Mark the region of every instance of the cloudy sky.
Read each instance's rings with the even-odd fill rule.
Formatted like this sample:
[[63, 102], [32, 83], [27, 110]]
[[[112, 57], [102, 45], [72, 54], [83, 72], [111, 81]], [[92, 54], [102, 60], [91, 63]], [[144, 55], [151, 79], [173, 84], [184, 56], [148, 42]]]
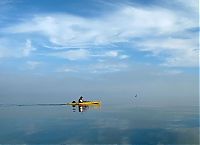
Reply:
[[106, 99], [113, 101], [124, 97], [127, 99], [138, 92], [144, 99], [139, 100], [145, 104], [160, 103], [169, 104], [179, 99], [182, 104], [195, 104], [198, 100], [198, 75], [199, 39], [198, 35], [199, 31], [198, 17], [199, 5], [198, 0], [172, 0], [170, 1], [162, 0], [76, 0], [0, 0], [0, 8], [0, 100], [3, 102], [23, 102], [36, 100], [62, 101], [79, 95], [94, 96], [104, 96], [100, 99]]

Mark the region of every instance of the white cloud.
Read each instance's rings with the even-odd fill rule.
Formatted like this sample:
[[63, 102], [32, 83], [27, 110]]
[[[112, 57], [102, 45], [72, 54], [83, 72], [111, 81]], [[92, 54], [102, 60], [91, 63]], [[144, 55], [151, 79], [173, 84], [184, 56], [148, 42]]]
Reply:
[[67, 72], [78, 72], [74, 69], [68, 68], [66, 68], [62, 71]]
[[16, 40], [11, 39], [7, 38], [0, 38], [0, 58], [7, 57], [13, 57], [17, 58], [26, 57], [30, 55], [32, 51], [34, 51], [37, 49], [32, 46], [31, 40], [27, 39], [25, 43], [23, 42], [19, 42]]
[[145, 43], [137, 44], [143, 51], [148, 51], [152, 52], [153, 55], [157, 55], [158, 56], [163, 53], [164, 53], [167, 55], [169, 55], [165, 58], [165, 62], [163, 64], [163, 65], [168, 66], [179, 66], [183, 67], [194, 66], [198, 66], [198, 59], [199, 55], [198, 46], [198, 40], [194, 39], [186, 39], [168, 38], [169, 39], [163, 38], [165, 39], [153, 40], [148, 40], [143, 42]]
[[66, 59], [71, 60], [73, 61], [76, 60], [88, 59], [90, 56], [89, 51], [85, 49], [78, 49], [74, 50], [70, 50], [61, 52], [52, 53], [47, 55], [59, 57]]
[[25, 45], [25, 46], [26, 47], [22, 48], [22, 52], [23, 56], [28, 56], [32, 53], [31, 52], [36, 50], [36, 48], [32, 47], [32, 43], [31, 40], [27, 39]]
[[101, 51], [103, 50], [92, 52], [90, 52], [91, 56], [91, 57], [96, 58], [97, 58], [97, 60], [102, 62], [106, 59], [111, 59], [109, 60], [114, 59], [123, 60], [129, 58], [129, 55], [126, 54], [125, 50], [118, 50], [120, 49], [114, 50], [110, 50], [104, 49], [106, 50]]
[[110, 43], [120, 42], [124, 42], [129, 41], [130, 38], [138, 37], [142, 35], [151, 35], [168, 34], [196, 25], [194, 20], [186, 17], [177, 15], [171, 11], [164, 9], [158, 8], [152, 9], [148, 9], [136, 8], [129, 6], [124, 6], [119, 10], [103, 17], [96, 19], [83, 18], [81, 17], [70, 15], [46, 15], [48, 16], [40, 15], [36, 16], [32, 19], [28, 21], [6, 29], [4, 30], [14, 33], [39, 33], [43, 35], [48, 37], [51, 42], [58, 45], [68, 47], [80, 47], [82, 48], [90, 46], [101, 45], [106, 45]]
[[27, 61], [26, 63], [29, 69], [32, 70], [36, 69], [41, 63], [42, 62], [34, 61]]
[[[141, 51], [147, 50], [154, 54], [166, 53], [165, 64], [177, 66], [196, 66], [196, 53], [192, 51], [198, 46], [193, 40], [180, 38], [178, 39], [166, 39], [166, 37], [170, 36], [194, 27], [198, 27], [198, 23], [194, 17], [188, 17], [182, 13], [167, 9], [155, 7], [151, 8], [131, 7], [133, 6], [124, 5], [119, 9], [106, 15], [96, 18], [86, 18], [73, 15], [65, 14], [34, 15], [36, 16], [26, 21], [4, 29], [4, 33], [18, 33], [22, 34], [33, 33], [40, 35], [45, 36], [50, 43], [48, 46], [60, 46], [51, 48], [54, 49], [76, 48], [76, 50], [69, 50], [65, 52], [53, 54], [51, 55], [62, 57], [71, 60], [85, 59], [93, 55], [102, 55], [100, 54], [91, 54], [84, 48], [102, 47], [118, 43], [133, 43], [133, 38], [145, 38], [142, 40], [134, 41], [134, 45], [141, 47], [136, 48], [132, 47]], [[119, 55], [119, 52], [115, 51], [109, 51], [102, 54], [107, 57], [119, 57], [120, 59], [124, 59], [128, 58], [128, 55]], [[27, 41], [27, 47], [23, 50], [24, 56], [28, 56], [32, 50], [31, 43]], [[194, 1], [188, 9], [195, 8], [196, 1]], [[187, 7], [186, 0], [182, 4]]]
[[[117, 58], [123, 60], [123, 59], [127, 59], [129, 56], [122, 53], [122, 51], [118, 50], [112, 50], [110, 51], [106, 51], [103, 55], [102, 53], [102, 57], [106, 57], [109, 58], [109, 57], [113, 58]], [[100, 54], [99, 56], [101, 56]]]
[[119, 50], [115, 50], [107, 51], [109, 50], [100, 51], [96, 51], [94, 52], [89, 49], [72, 49], [74, 50], [69, 50], [65, 51], [57, 52], [46, 54], [44, 55], [54, 56], [66, 59], [73, 61], [78, 60], [82, 60], [92, 58], [92, 59], [96, 59], [100, 60], [99, 59], [103, 60], [112, 58], [117, 59], [124, 60], [122, 59], [126, 59], [130, 56], [121, 53]]
[[76, 68], [72, 67], [61, 67], [63, 68], [59, 68], [56, 72], [60, 72], [63, 73], [64, 72], [65, 73], [72, 72], [76, 72], [80, 71]]
[[114, 58], [119, 57], [119, 51], [117, 50], [105, 50], [107, 51], [102, 51], [98, 52], [98, 51], [95, 53], [91, 55], [94, 57], [105, 57], [103, 58], [107, 57], [110, 58], [108, 57]]
[[121, 56], [118, 58], [122, 59], [126, 59], [130, 57], [127, 55], [120, 55]]
[[107, 51], [105, 54], [105, 56], [112, 57], [117, 57], [119, 55], [118, 52], [119, 51]]
[[167, 62], [163, 63], [163, 65], [168, 66], [173, 66], [178, 67], [176, 66], [187, 67], [191, 66], [195, 67], [199, 67], [199, 50], [194, 50], [187, 48], [189, 49], [185, 49], [185, 51], [177, 51], [173, 53], [173, 55], [167, 58], [166, 57], [166, 61]]
[[113, 63], [107, 62], [101, 62], [103, 63], [98, 63], [94, 65], [91, 65], [90, 68], [92, 73], [100, 73], [115, 72], [122, 71], [127, 69], [128, 67], [128, 65], [124, 63], [115, 63], [117, 62]]

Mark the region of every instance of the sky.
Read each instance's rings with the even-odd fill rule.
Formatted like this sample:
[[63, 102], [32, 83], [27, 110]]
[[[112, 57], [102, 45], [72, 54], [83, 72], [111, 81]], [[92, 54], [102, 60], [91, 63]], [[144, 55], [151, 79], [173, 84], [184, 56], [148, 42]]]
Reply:
[[137, 100], [139, 104], [152, 105], [157, 105], [161, 104], [168, 105], [172, 104], [177, 105], [197, 105], [199, 96], [199, 5], [198, 0], [172, 0], [170, 1], [160, 0], [57, 0], [0, 0], [0, 8], [0, 102], [5, 103], [60, 102], [69, 101], [81, 95], [85, 96], [89, 99], [101, 99], [107, 102], [123, 101], [131, 99], [136, 94], [142, 97]]

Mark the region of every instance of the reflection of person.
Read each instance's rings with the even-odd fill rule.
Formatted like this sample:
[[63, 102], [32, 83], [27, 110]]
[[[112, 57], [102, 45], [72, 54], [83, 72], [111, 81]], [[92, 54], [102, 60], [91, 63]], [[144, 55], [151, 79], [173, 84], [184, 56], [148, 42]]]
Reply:
[[83, 103], [84, 101], [83, 102], [83, 98], [82, 95], [79, 99], [79, 103]]
[[83, 112], [87, 110], [89, 107], [90, 106], [78, 106], [79, 108], [79, 112]]
[[83, 106], [79, 106], [79, 112], [83, 112]]

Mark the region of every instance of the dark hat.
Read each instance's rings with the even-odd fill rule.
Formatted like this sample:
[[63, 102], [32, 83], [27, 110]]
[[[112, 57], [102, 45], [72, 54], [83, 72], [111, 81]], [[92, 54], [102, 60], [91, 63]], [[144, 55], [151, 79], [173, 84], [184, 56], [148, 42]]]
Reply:
[[79, 98], [84, 98], [82, 96]]

